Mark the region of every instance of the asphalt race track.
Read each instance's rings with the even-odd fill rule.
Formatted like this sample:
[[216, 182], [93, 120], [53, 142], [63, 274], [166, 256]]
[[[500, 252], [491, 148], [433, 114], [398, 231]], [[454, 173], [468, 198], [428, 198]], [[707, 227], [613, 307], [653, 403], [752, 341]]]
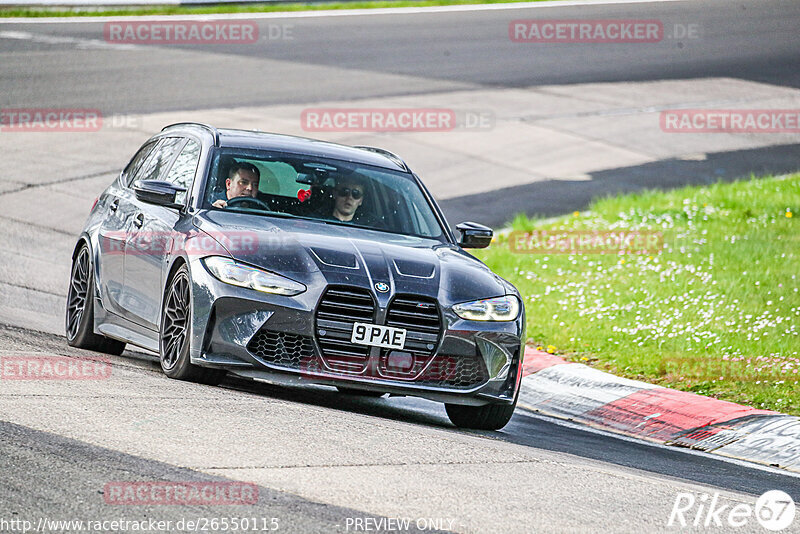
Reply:
[[[81, 43], [86, 40], [103, 41], [103, 23], [0, 25], [0, 30], [75, 40], [50, 42], [45, 39], [3, 39], [4, 66], [0, 87], [3, 106], [29, 107], [52, 101], [66, 107], [100, 108], [107, 113], [135, 113], [215, 107], [299, 103], [421, 93], [457, 88], [498, 87], [632, 81], [725, 76], [800, 88], [800, 59], [795, 27], [800, 8], [794, 1], [730, 2], [700, 1], [568, 7], [553, 6], [543, 10], [522, 9], [448, 13], [259, 19], [259, 44], [217, 45], [212, 49], [188, 46], [149, 47], [150, 53], [125, 52], [121, 56]], [[528, 18], [594, 18], [659, 19], [665, 23], [665, 40], [660, 47], [610, 46], [575, 47], [562, 44], [547, 44], [545, 49], [520, 46], [507, 38], [509, 21]], [[668, 38], [671, 26], [697, 24], [697, 39]], [[203, 57], [191, 57], [200, 50]]]
[[[66, 23], [0, 21], [0, 108], [91, 108], [128, 122], [84, 134], [0, 132], [0, 245], [8, 253], [0, 263], [0, 355], [33, 354], [98, 357], [66, 346], [62, 324], [71, 249], [92, 202], [139, 145], [169, 121], [204, 119], [222, 126], [269, 129], [345, 142], [389, 147], [407, 157], [442, 203], [452, 224], [470, 218], [502, 227], [516, 211], [549, 216], [584, 208], [591, 198], [612, 192], [737, 178], [755, 173], [785, 173], [800, 168], [800, 137], [796, 134], [669, 137], [658, 131], [657, 111], [674, 107], [800, 108], [800, 2], [743, 0], [566, 6], [418, 13], [256, 18], [263, 39], [254, 45], [117, 45], [104, 41], [103, 21]], [[407, 531], [389, 518], [410, 519], [408, 531], [501, 532], [609, 532], [680, 531], [666, 526], [679, 493], [718, 494], [722, 503], [751, 505], [766, 490], [780, 489], [800, 499], [800, 478], [780, 471], [616, 437], [520, 411], [500, 433], [455, 431], [439, 404], [407, 398], [361, 399], [325, 387], [287, 388], [230, 378], [218, 389], [164, 378], [153, 356], [129, 350], [121, 357], [110, 357], [111, 375], [107, 380], [67, 381], [0, 380], [0, 532], [22, 532], [5, 520], [144, 520], [183, 521], [201, 518], [276, 518], [279, 532]], [[307, 106], [440, 107], [491, 111], [494, 127], [480, 132], [430, 133], [308, 132], [297, 119]], [[654, 45], [523, 45], [508, 40], [509, 21], [533, 18], [659, 19], [665, 24], [665, 40]], [[257, 505], [121, 505], [108, 503], [108, 483], [145, 481], [244, 482], [257, 486]], [[745, 527], [709, 527], [711, 531], [764, 532], [753, 517]], [[692, 24], [700, 31], [694, 39], [669, 37], [671, 31]]]

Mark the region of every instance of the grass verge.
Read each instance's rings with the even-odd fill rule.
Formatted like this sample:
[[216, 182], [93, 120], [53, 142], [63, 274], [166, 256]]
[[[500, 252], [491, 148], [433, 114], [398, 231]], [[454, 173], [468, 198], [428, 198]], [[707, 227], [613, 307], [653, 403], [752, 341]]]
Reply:
[[423, 7], [509, 3], [557, 1], [557, 0], [384, 0], [378, 1], [330, 2], [315, 3], [287, 2], [256, 4], [242, 4], [236, 5], [226, 4], [187, 6], [145, 6], [125, 8], [102, 7], [96, 8], [52, 8], [16, 7], [0, 8], [0, 17], [29, 18], [54, 17], [130, 16], [159, 15], [189, 15], [243, 13], [292, 12], [304, 11], [414, 7]]
[[589, 211], [547, 222], [518, 216], [512, 224], [515, 231], [531, 232], [544, 230], [657, 231], [663, 234], [663, 249], [660, 253], [623, 255], [567, 253], [555, 254], [512, 252], [509, 237], [500, 237], [487, 249], [476, 254], [496, 272], [517, 286], [525, 299], [529, 341], [550, 348], [570, 360], [586, 363], [614, 374], [767, 409], [800, 415], [800, 358], [800, 334], [800, 174], [779, 178], [770, 177], [703, 187], [688, 187], [668, 192], [652, 191], [603, 199], [592, 204]]

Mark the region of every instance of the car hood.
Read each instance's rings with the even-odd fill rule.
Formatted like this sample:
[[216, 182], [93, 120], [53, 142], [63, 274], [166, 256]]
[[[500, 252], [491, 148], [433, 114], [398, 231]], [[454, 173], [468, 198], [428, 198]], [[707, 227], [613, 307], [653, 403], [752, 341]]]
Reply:
[[437, 240], [401, 235], [303, 219], [268, 217], [215, 210], [201, 212], [193, 218], [195, 226], [215, 239], [237, 260], [284, 275], [313, 287], [323, 279], [328, 284], [343, 284], [375, 289], [375, 284], [382, 282], [388, 284], [392, 293], [407, 293], [427, 295], [440, 301], [454, 303], [502, 295], [514, 290], [512, 286], [495, 274], [481, 262], [458, 247], [441, 243]]

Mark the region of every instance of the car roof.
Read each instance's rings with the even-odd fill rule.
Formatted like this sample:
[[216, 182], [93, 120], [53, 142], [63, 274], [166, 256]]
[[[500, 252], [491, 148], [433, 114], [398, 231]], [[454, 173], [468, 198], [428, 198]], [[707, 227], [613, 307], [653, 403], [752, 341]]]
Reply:
[[400, 158], [386, 151], [369, 147], [355, 147], [302, 137], [258, 131], [222, 128], [218, 129], [205, 125], [189, 123], [181, 123], [165, 127], [163, 131], [178, 129], [190, 129], [201, 128], [214, 133], [216, 145], [222, 148], [243, 148], [283, 152], [329, 158], [401, 171], [409, 172], [408, 168]]

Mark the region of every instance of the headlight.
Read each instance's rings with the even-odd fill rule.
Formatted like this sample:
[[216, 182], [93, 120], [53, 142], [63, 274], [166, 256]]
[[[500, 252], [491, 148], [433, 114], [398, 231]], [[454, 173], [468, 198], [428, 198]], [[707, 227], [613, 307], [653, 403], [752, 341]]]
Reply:
[[454, 312], [463, 319], [478, 321], [513, 321], [518, 317], [520, 309], [520, 303], [518, 297], [511, 295], [506, 296], [457, 304], [453, 306]]
[[217, 256], [203, 258], [203, 263], [214, 276], [221, 281], [229, 284], [252, 289], [266, 293], [290, 296], [300, 294], [306, 290], [306, 286], [282, 276], [249, 266], [240, 264], [229, 258]]

